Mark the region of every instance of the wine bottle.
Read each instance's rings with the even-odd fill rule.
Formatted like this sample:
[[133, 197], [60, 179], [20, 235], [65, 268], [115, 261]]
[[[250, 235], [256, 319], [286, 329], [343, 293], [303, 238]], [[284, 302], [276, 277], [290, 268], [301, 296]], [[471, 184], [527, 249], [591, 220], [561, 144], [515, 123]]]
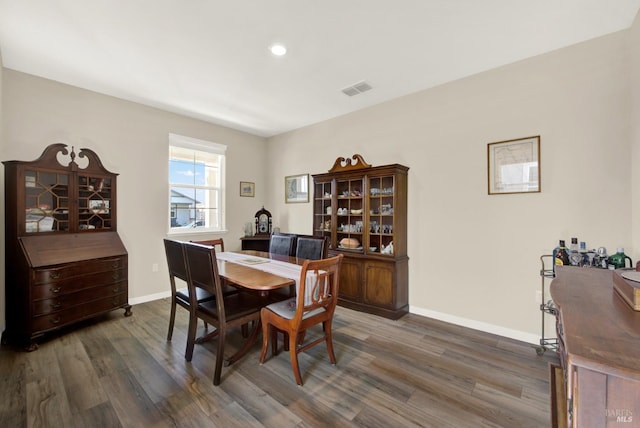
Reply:
[[557, 252], [555, 253], [554, 262], [555, 265], [570, 265], [570, 263], [568, 253], [565, 245], [565, 241], [563, 240], [559, 240], [559, 248]]

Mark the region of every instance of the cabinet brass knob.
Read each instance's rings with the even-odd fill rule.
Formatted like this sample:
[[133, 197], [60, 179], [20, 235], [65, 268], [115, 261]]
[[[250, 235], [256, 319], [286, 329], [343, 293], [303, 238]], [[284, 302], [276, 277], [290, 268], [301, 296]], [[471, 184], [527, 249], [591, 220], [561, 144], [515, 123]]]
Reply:
[[55, 288], [50, 288], [50, 291], [54, 293], [59, 293], [61, 291], [61, 287], [57, 287]]
[[55, 324], [59, 324], [61, 320], [60, 317], [58, 317], [51, 319], [50, 322], [55, 325]]
[[51, 272], [50, 275], [50, 279], [59, 279], [60, 277], [60, 276], [59, 272]]

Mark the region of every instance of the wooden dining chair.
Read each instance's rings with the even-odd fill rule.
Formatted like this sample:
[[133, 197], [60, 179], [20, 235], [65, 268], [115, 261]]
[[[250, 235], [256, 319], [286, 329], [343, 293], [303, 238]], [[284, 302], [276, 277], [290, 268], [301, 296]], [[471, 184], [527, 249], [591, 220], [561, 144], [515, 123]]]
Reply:
[[296, 235], [290, 234], [272, 234], [270, 238], [269, 249], [269, 253], [273, 254], [290, 256], [294, 255], [295, 244], [296, 240]]
[[[214, 239], [193, 241], [190, 241], [198, 244], [211, 246], [215, 248], [217, 252], [225, 252], [224, 242], [223, 238], [216, 238]], [[222, 284], [222, 290], [224, 295], [234, 294], [232, 293], [238, 292], [238, 288], [221, 278]], [[248, 326], [246, 324], [242, 326], [242, 334], [244, 338], [247, 338], [249, 333]], [[205, 321], [205, 327], [207, 324]]]
[[[331, 364], [336, 364], [332, 340], [332, 322], [338, 297], [339, 285], [339, 272], [343, 256], [342, 254], [335, 257], [314, 261], [305, 259], [297, 286], [297, 297], [268, 305], [261, 310], [261, 318], [263, 333], [263, 342], [259, 362], [264, 363], [267, 351], [271, 328], [276, 328], [287, 333], [289, 342], [289, 352], [293, 372], [298, 386], [303, 384], [298, 361], [298, 354], [322, 342], [326, 343], [328, 353]], [[318, 324], [322, 324], [322, 336], [305, 344], [300, 341], [301, 335], [309, 328]]]
[[[298, 259], [318, 260], [327, 258], [328, 248], [328, 242], [327, 237], [323, 237], [307, 235], [297, 235], [295, 255]], [[280, 301], [295, 296], [295, 289], [293, 286], [282, 289], [275, 290], [270, 293], [270, 297], [273, 302]], [[277, 351], [278, 329], [272, 330], [272, 349], [275, 354]], [[284, 350], [289, 351], [287, 334], [284, 334]]]
[[[187, 339], [187, 361], [191, 360], [196, 339], [196, 323], [199, 318], [215, 327], [218, 333], [216, 337], [218, 341], [213, 382], [214, 386], [220, 383], [226, 337], [230, 330], [253, 321], [258, 329], [261, 308], [266, 304], [265, 299], [253, 293], [241, 291], [228, 295], [223, 294], [214, 247], [193, 243], [185, 243], [184, 248], [186, 263], [190, 302], [194, 310], [189, 313], [191, 317]], [[215, 295], [215, 299], [202, 302], [197, 301], [196, 296], [200, 289]]]
[[[190, 300], [187, 285], [187, 271], [186, 262], [183, 249], [184, 243], [180, 241], [168, 239], [164, 239], [164, 244], [169, 274], [171, 290], [171, 306], [169, 324], [167, 337], [167, 341], [171, 341], [175, 322], [176, 308], [178, 305], [189, 311], [190, 309]], [[205, 290], [197, 290], [196, 300], [199, 302], [215, 299], [215, 295]], [[176, 279], [180, 280], [184, 282], [184, 287], [178, 288]]]

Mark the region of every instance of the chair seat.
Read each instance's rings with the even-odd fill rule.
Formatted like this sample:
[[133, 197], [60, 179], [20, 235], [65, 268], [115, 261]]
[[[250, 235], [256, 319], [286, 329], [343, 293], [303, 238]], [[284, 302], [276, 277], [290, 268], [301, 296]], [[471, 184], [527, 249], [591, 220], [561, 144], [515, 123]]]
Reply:
[[[225, 315], [227, 323], [234, 320], [241, 318], [256, 312], [256, 308], [263, 307], [266, 303], [265, 298], [252, 293], [239, 291], [239, 292], [225, 297], [224, 301]], [[209, 300], [200, 303], [198, 306], [199, 310], [212, 318], [219, 319], [216, 301]]]
[[[205, 290], [198, 288], [196, 291], [196, 297], [199, 302], [204, 301], [211, 300], [215, 300], [215, 295]], [[189, 302], [188, 295], [188, 288], [184, 288], [176, 291], [176, 298], [181, 300], [187, 303]], [[238, 289], [230, 285], [222, 285], [222, 291], [223, 295], [228, 295], [238, 293], [239, 291]]]
[[[296, 297], [294, 297], [289, 299], [270, 304], [266, 308], [272, 311], [283, 318], [289, 319], [293, 319], [295, 315], [296, 311]], [[325, 312], [325, 308], [321, 307], [303, 313], [303, 319], [306, 319], [321, 313]]]
[[[215, 299], [215, 295], [205, 290], [201, 289], [196, 289], [196, 297], [198, 301], [206, 301]], [[189, 302], [188, 291], [187, 287], [182, 289], [176, 290], [176, 298], [182, 300], [188, 304]]]

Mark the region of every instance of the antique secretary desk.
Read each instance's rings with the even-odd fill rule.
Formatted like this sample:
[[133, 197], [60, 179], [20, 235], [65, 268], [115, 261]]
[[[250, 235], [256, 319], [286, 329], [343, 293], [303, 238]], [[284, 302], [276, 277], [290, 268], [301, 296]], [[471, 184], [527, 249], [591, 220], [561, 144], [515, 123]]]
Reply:
[[36, 339], [51, 331], [118, 308], [124, 308], [126, 317], [132, 314], [128, 300], [128, 254], [116, 230], [116, 174], [105, 169], [97, 155], [89, 149], [80, 149], [77, 155], [64, 144], [52, 144], [46, 148], [38, 159], [33, 161], [3, 161], [5, 170], [6, 304], [6, 328], [2, 336], [2, 343], [12, 343], [30, 350], [37, 349]]

